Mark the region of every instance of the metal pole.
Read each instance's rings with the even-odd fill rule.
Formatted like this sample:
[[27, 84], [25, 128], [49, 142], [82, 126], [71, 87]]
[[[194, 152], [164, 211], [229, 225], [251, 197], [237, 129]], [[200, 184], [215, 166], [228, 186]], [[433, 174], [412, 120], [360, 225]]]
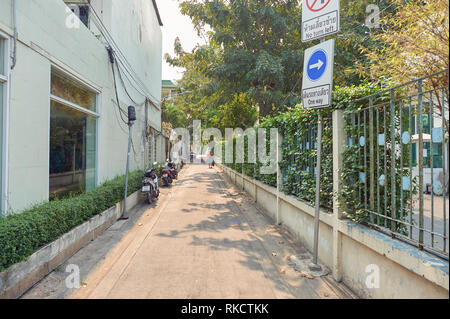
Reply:
[[318, 265], [318, 248], [319, 230], [320, 208], [320, 186], [321, 164], [321, 159], [322, 137], [322, 127], [323, 125], [322, 120], [322, 116], [319, 112], [318, 119], [318, 125], [317, 142], [318, 140], [317, 149], [317, 160], [316, 173], [315, 208], [314, 231], [314, 245], [313, 260], [309, 267], [310, 270], [320, 271], [322, 269], [320, 265]]
[[419, 249], [422, 250], [424, 241], [424, 207], [423, 184], [423, 124], [423, 99], [422, 84], [422, 80], [419, 79], [418, 84], [418, 105], [419, 109], [418, 118], [418, 123], [419, 145], [418, 147], [419, 151], [419, 164], [418, 162], [419, 170], [419, 215]]
[[128, 219], [126, 207], [127, 207], [126, 203], [127, 197], [128, 179], [129, 171], [129, 161], [131, 149], [131, 145], [132, 129], [133, 122], [130, 121], [129, 124], [129, 133], [128, 146], [127, 161], [126, 168], [125, 187], [124, 196], [123, 213], [121, 219]]

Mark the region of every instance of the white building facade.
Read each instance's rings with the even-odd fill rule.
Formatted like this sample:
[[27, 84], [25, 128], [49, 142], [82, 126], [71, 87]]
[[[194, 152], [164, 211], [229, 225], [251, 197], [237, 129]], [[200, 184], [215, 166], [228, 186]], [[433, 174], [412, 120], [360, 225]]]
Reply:
[[[2, 212], [17, 212], [64, 193], [88, 191], [125, 172], [128, 137], [127, 112], [129, 104], [135, 106], [137, 119], [132, 128], [133, 147], [130, 156], [130, 170], [143, 169], [153, 162], [162, 162], [166, 159], [165, 139], [161, 133], [161, 90], [162, 44], [161, 21], [155, 1], [145, 0], [97, 0], [85, 1], [41, 0], [1, 0], [0, 5], [0, 122], [1, 204]], [[112, 64], [107, 48], [111, 48], [114, 59]]]

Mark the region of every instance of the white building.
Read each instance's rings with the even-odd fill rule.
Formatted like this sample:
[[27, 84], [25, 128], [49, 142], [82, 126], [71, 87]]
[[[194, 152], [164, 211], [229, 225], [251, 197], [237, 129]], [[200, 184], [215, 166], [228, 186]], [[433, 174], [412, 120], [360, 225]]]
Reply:
[[[161, 134], [160, 101], [161, 97], [162, 42], [161, 21], [155, 1], [145, 0], [93, 0], [89, 1], [37, 0], [0, 0], [0, 123], [1, 203], [2, 211], [18, 211], [47, 200], [55, 194], [72, 190], [89, 190], [112, 178], [125, 172], [128, 135], [127, 109], [130, 104], [136, 106], [137, 120], [133, 126], [133, 149], [131, 153], [130, 169], [143, 168], [155, 161], [161, 162], [166, 158], [165, 139]], [[115, 56], [115, 63], [111, 64], [107, 48], [111, 46]], [[114, 69], [118, 99], [123, 113], [119, 111], [113, 77]]]

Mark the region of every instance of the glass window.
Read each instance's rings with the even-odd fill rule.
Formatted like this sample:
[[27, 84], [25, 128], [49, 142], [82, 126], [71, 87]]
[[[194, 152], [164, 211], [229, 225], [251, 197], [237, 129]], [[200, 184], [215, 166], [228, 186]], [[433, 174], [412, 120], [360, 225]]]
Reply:
[[3, 207], [3, 200], [2, 196], [3, 192], [2, 190], [3, 182], [3, 176], [2, 178], [3, 170], [3, 125], [4, 103], [4, 98], [6, 90], [6, 62], [7, 62], [6, 58], [7, 54], [6, 49], [6, 40], [0, 36], [0, 75], [3, 77], [0, 77], [0, 203], [0, 215]]
[[5, 75], [5, 43], [6, 41], [4, 39], [0, 38], [0, 73], [1, 75]]
[[49, 186], [50, 198], [59, 197], [64, 197], [71, 194], [76, 194], [91, 190], [96, 187], [96, 132], [97, 118], [70, 105], [72, 104], [94, 111], [96, 110], [96, 93], [90, 91], [77, 82], [60, 74], [52, 72], [52, 94], [71, 103], [66, 103], [55, 98], [51, 99], [50, 118], [50, 143]]
[[[2, 166], [3, 152], [3, 142], [2, 144], [3, 138], [3, 103], [4, 97], [3, 99], [4, 93], [4, 87], [5, 87], [4, 83], [0, 82], [0, 191], [2, 187], [2, 170], [3, 164]], [[1, 208], [0, 211], [1, 213]]]
[[411, 155], [412, 161], [412, 166], [415, 167], [417, 166], [417, 143], [414, 143], [410, 146], [412, 146], [412, 151]]
[[95, 172], [96, 168], [95, 164], [96, 150], [96, 119], [87, 114], [66, 106], [55, 101], [51, 101], [50, 124], [50, 194], [51, 198], [59, 194], [75, 193], [79, 193], [91, 190], [95, 187]]
[[52, 72], [51, 81], [51, 94], [82, 107], [95, 112], [96, 110], [96, 94], [78, 83], [74, 80], [68, 78], [62, 75], [57, 72]]
[[423, 167], [426, 168], [430, 168], [431, 162], [431, 154], [430, 149], [431, 145], [430, 142], [423, 142]]
[[[88, 6], [86, 1], [68, 1], [66, 0], [64, 1], [74, 14], [78, 16], [82, 23], [87, 27], [89, 27], [89, 6]], [[79, 4], [80, 2], [82, 3], [86, 3], [86, 4]]]
[[433, 168], [442, 168], [443, 163], [442, 154], [442, 143], [433, 143]]

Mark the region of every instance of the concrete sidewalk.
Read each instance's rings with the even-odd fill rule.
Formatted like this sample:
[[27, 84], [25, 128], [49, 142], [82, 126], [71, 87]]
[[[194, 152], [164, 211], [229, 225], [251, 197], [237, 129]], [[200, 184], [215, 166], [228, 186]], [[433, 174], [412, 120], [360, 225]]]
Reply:
[[225, 182], [217, 168], [210, 169], [205, 165], [190, 165], [185, 168], [166, 196], [160, 199], [155, 207], [149, 209], [141, 215], [134, 225], [85, 279], [86, 285], [71, 294], [70, 298], [261, 298], [352, 298], [353, 296], [344, 286], [333, 281], [329, 276], [311, 279], [304, 277], [291, 266], [285, 256], [301, 254], [307, 252], [299, 244], [294, 242], [285, 231], [272, 225], [268, 219], [242, 194]]

